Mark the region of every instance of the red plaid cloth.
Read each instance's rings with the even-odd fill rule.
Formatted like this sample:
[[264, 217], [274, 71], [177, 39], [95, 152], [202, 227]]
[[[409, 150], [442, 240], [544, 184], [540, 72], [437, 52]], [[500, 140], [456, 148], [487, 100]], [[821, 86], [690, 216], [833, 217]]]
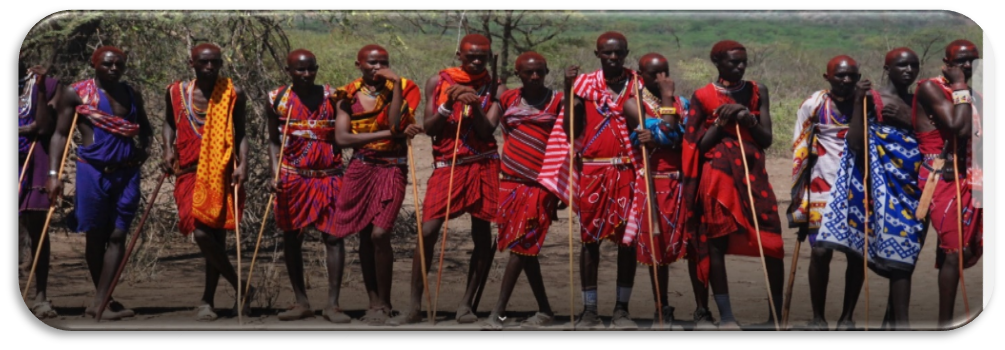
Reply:
[[555, 215], [556, 206], [558, 201], [556, 197], [538, 184], [534, 183], [501, 180], [499, 191], [500, 208], [497, 216], [498, 230], [498, 250], [502, 251], [508, 248], [515, 254], [531, 256], [537, 256], [543, 245], [551, 223]]
[[[469, 163], [457, 165], [454, 169], [454, 180], [449, 218], [454, 218], [469, 212], [473, 217], [487, 221], [495, 221], [495, 217], [498, 210], [497, 204], [499, 164], [499, 159], [483, 159]], [[450, 167], [434, 169], [427, 183], [427, 190], [423, 203], [423, 222], [447, 217], [446, 208], [447, 190], [449, 185]]]
[[76, 112], [87, 117], [90, 122], [95, 126], [116, 135], [127, 137], [133, 137], [139, 134], [139, 124], [131, 122], [121, 117], [111, 115], [100, 110], [97, 105], [101, 102], [99, 90], [94, 79], [89, 79], [74, 84], [73, 87], [81, 98], [83, 104], [76, 106]]
[[679, 179], [674, 179], [661, 177], [653, 179], [653, 199], [656, 205], [657, 214], [653, 221], [654, 228], [658, 229], [660, 234], [653, 237], [651, 244], [648, 226], [648, 211], [643, 212], [640, 219], [640, 233], [637, 239], [637, 262], [647, 265], [653, 265], [651, 245], [656, 247], [656, 259], [658, 265], [668, 265], [686, 256], [686, 248], [687, 244], [685, 239], [680, 207], [682, 203], [682, 187]]
[[[392, 230], [395, 220], [404, 200], [407, 182], [406, 175], [407, 167], [392, 165], [379, 165], [366, 163], [358, 159], [354, 159], [350, 163], [343, 180], [343, 189], [339, 194], [336, 215], [336, 224], [341, 228], [338, 237], [344, 237], [362, 231], [367, 225], [372, 224], [388, 232]], [[364, 149], [359, 151], [370, 157], [377, 158], [381, 157], [380, 153]]]

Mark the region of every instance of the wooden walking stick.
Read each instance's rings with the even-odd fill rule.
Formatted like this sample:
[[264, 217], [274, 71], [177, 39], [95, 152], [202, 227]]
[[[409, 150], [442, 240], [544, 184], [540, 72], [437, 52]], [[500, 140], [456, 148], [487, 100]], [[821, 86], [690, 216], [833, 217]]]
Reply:
[[[237, 276], [237, 287], [238, 315], [239, 325], [243, 325], [243, 307], [241, 302], [242, 298], [242, 292], [240, 285], [242, 279], [241, 266], [241, 239], [239, 213], [239, 192], [240, 184], [235, 184], [233, 190], [234, 194], [233, 198], [235, 231], [237, 260], [237, 266], [236, 270]], [[238, 155], [234, 153], [234, 171], [236, 176], [237, 166], [237, 159]]]
[[413, 192], [413, 197], [415, 208], [415, 212], [418, 234], [418, 241], [423, 284], [427, 300], [427, 314], [430, 320], [434, 320], [434, 311], [429, 308], [432, 303], [432, 296], [429, 291], [429, 286], [427, 274], [428, 272], [425, 260], [425, 256], [424, 239], [421, 218], [421, 208], [418, 197], [418, 185], [415, 167], [411, 138], [407, 138], [407, 144], [409, 167], [411, 175]]
[[[22, 298], [26, 300], [30, 285], [37, 267], [39, 257], [53, 213], [58, 204], [58, 198], [62, 196], [61, 192], [57, 197], [57, 201], [53, 201], [50, 206], [38, 243], [38, 248], [36, 249], [32, 265], [23, 292]], [[67, 141], [65, 145], [57, 176], [61, 176], [65, 165], [65, 161], [67, 157], [69, 148], [78, 117], [79, 114], [75, 112], [69, 131], [67, 134]]]
[[[261, 220], [260, 229], [257, 236], [255, 248], [249, 268], [248, 279], [244, 288], [244, 296], [246, 297], [249, 290], [253, 274], [253, 270], [257, 257], [268, 216], [272, 207], [276, 192], [272, 192], [266, 202], [266, 208]], [[291, 109], [287, 109], [286, 120], [282, 133], [280, 150], [277, 156], [278, 159], [273, 182], [277, 184], [280, 176], [283, 156], [287, 138], [289, 126]], [[278, 107], [278, 101], [283, 97], [281, 92], [276, 98]], [[239, 307], [243, 307], [245, 300], [242, 298]]]
[[37, 138], [33, 140], [29, 148], [24, 165], [22, 166], [19, 177], [19, 182], [18, 191], [19, 197], [21, 192], [21, 186], [31, 160], [33, 153], [35, 147], [37, 142]]
[[[651, 197], [651, 180], [649, 172], [649, 168], [647, 148], [644, 143], [639, 142], [642, 154], [643, 166], [643, 173], [645, 184], [645, 208], [648, 218], [647, 222], [649, 235], [649, 241], [652, 263], [652, 269], [654, 284], [656, 295], [655, 302], [656, 302], [659, 325], [662, 329], [663, 325], [662, 305], [660, 298], [661, 292], [659, 287], [658, 272], [658, 265], [656, 255], [656, 247], [654, 243], [654, 239], [655, 233], [653, 229], [653, 216], [655, 215], [654, 204]], [[638, 110], [639, 126], [639, 130], [645, 129], [645, 107], [641, 102], [642, 86], [638, 86], [635, 96], [635, 100]], [[639, 81], [636, 74], [633, 79], [633, 86], [637, 86]]]
[[788, 320], [794, 283], [801, 244], [801, 242], [797, 239], [790, 269], [789, 279], [788, 280], [783, 301], [782, 325], [782, 329], [788, 329]]
[[863, 128], [864, 156], [863, 179], [864, 199], [863, 197], [864, 211], [864, 235], [863, 258], [863, 283], [865, 287], [865, 322], [864, 327], [865, 331], [869, 331], [870, 295], [868, 266], [870, 222], [869, 199], [869, 191], [870, 187], [868, 183], [870, 169], [869, 156], [869, 131], [868, 126], [869, 124], [867, 112], [868, 107], [867, 102], [867, 96], [863, 98]]
[[574, 232], [573, 209], [573, 203], [574, 197], [573, 188], [573, 176], [575, 169], [574, 165], [575, 145], [575, 135], [574, 131], [575, 123], [575, 94], [570, 92], [568, 97], [569, 101], [568, 113], [569, 117], [569, 134], [568, 136], [570, 144], [569, 149], [569, 171], [568, 180], [569, 202], [567, 203], [569, 224], [568, 233], [569, 261], [569, 283], [570, 327], [574, 332], [575, 328], [574, 311], [575, 296], [574, 289], [574, 241], [573, 236]]
[[957, 225], [958, 229], [957, 236], [959, 244], [958, 261], [959, 278], [961, 287], [962, 287], [963, 299], [967, 318], [970, 319], [969, 301], [968, 301], [963, 270], [963, 254], [964, 246], [962, 230], [963, 230], [962, 220], [962, 199], [959, 176], [957, 157], [958, 152], [957, 143], [957, 136], [954, 135], [953, 142], [953, 160], [954, 182], [956, 191]]
[[126, 266], [138, 240], [145, 222], [154, 204], [159, 193], [160, 188], [169, 175], [166, 171], [160, 178], [146, 207], [136, 228], [129, 244], [112, 280], [107, 292], [103, 297], [102, 301], [97, 311], [96, 318], [96, 322], [100, 322], [104, 311], [111, 299], [111, 296]]
[[[443, 272], [443, 264], [449, 224], [451, 203], [453, 186], [454, 173], [457, 157], [458, 146], [460, 140], [461, 124], [465, 113], [461, 112], [458, 119], [457, 128], [453, 147], [452, 158], [449, 175], [446, 204], [446, 212], [444, 218], [443, 231], [441, 243], [441, 249], [439, 257], [436, 289], [436, 295], [433, 300], [433, 307], [431, 311], [434, 317], [430, 319], [431, 323], [435, 325], [435, 314], [437, 310], [438, 299]], [[468, 109], [468, 106], [463, 107]]]
[[779, 319], [776, 313], [773, 298], [770, 289], [770, 282], [767, 271], [762, 242], [760, 235], [759, 225], [755, 208], [755, 202], [752, 190], [752, 182], [750, 179], [749, 167], [746, 159], [741, 130], [739, 124], [734, 121], [739, 148], [741, 152], [747, 185], [748, 198], [749, 198], [752, 217], [751, 218], [754, 225], [764, 276], [768, 293], [769, 304], [776, 331], [779, 330]]

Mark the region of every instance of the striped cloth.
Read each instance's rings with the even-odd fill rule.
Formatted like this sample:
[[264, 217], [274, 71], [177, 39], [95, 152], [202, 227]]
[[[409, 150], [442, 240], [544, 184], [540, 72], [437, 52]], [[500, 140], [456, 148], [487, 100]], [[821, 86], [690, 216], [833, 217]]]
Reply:
[[[139, 124], [130, 121], [103, 111], [99, 108], [99, 104], [102, 100], [94, 78], [74, 84], [73, 86], [82, 100], [82, 104], [76, 107], [76, 112], [87, 117], [94, 126], [113, 134], [126, 137], [133, 137], [139, 134]], [[132, 94], [131, 88], [129, 93]]]
[[554, 126], [563, 96], [562, 92], [550, 91], [549, 101], [544, 110], [539, 110], [522, 103], [521, 89], [513, 89], [505, 92], [500, 98], [500, 102], [505, 109], [501, 122], [504, 136], [504, 143], [501, 158], [502, 165], [501, 169], [503, 174], [532, 181], [536, 180], [543, 163], [549, 132]]

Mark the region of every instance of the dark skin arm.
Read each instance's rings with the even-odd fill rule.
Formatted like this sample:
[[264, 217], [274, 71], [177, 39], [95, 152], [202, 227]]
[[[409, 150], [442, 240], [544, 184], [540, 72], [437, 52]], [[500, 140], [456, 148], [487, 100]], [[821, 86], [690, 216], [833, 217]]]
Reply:
[[[947, 128], [959, 138], [964, 139], [968, 138], [971, 133], [972, 115], [971, 104], [966, 104], [954, 105], [952, 101], [945, 98], [941, 89], [929, 80], [919, 85], [916, 95], [923, 109], [923, 111], [933, 116], [936, 123], [940, 128]], [[960, 68], [952, 66], [943, 69], [944, 77], [945, 75], [951, 84], [965, 84], [965, 78]]]
[[245, 130], [246, 120], [247, 98], [243, 90], [239, 86], [234, 86], [237, 97], [233, 111], [233, 116], [235, 144], [238, 145], [238, 163], [236, 168], [232, 177], [232, 185], [237, 186], [241, 186], [247, 177], [247, 159], [248, 147]]
[[[771, 126], [769, 93], [766, 86], [759, 84], [760, 114], [759, 118], [752, 114], [745, 106], [738, 104], [728, 104], [717, 107], [716, 114], [724, 117], [728, 120], [734, 120], [739, 123], [742, 127], [747, 127], [754, 140], [761, 149], [767, 149], [771, 145], [773, 140]], [[718, 129], [716, 135], [721, 136]], [[726, 124], [725, 127], [734, 127]], [[709, 138], [709, 132], [705, 137]], [[706, 142], [704, 138], [701, 142]]]
[[[562, 102], [562, 106], [567, 110], [569, 109], [569, 98], [573, 98], [573, 106], [575, 126], [574, 131], [576, 133], [569, 138], [570, 143], [581, 135], [585, 127], [585, 105], [583, 100], [572, 92], [574, 83], [579, 73], [580, 66], [574, 65], [566, 68], [564, 76], [564, 94]], [[563, 122], [563, 127], [566, 134], [569, 135], [570, 125], [570, 119], [567, 112]]]
[[[659, 84], [661, 99], [661, 107], [673, 107], [675, 100], [675, 82], [662, 72], [657, 74], [656, 79]], [[649, 147], [653, 148], [658, 147], [651, 133], [648, 129], [643, 128], [638, 131], [638, 137], [640, 142], [645, 144]], [[680, 115], [648, 116], [646, 117], [660, 118], [665, 122], [671, 125], [678, 125], [680, 119]]]
[[59, 93], [63, 87], [61, 84], [57, 84], [55, 93], [52, 99], [48, 101], [44, 101], [44, 97], [48, 94], [45, 84], [47, 70], [40, 66], [35, 66], [29, 69], [29, 70], [36, 75], [36, 85], [38, 88], [38, 95], [40, 98], [35, 101], [35, 122], [18, 128], [18, 132], [19, 136], [28, 136], [47, 135], [53, 132], [53, 117], [58, 99], [60, 94]]
[[[268, 146], [270, 165], [270, 174], [276, 174], [278, 170], [278, 157], [282, 140], [282, 136], [279, 129], [281, 122], [280, 117], [272, 107], [274, 105], [267, 100], [263, 102], [263, 106], [266, 113], [268, 136], [269, 141]], [[271, 191], [275, 191], [276, 187], [274, 181], [269, 181]]]
[[[439, 75], [435, 75], [428, 79], [425, 85], [426, 104], [424, 109], [423, 128], [426, 130], [426, 134], [432, 137], [439, 135], [442, 130], [447, 117], [439, 114], [438, 111], [439, 106], [437, 103], [436, 88], [439, 83], [440, 79]], [[449, 98], [445, 103], [446, 106], [452, 106], [454, 101]]]
[[173, 107], [170, 90], [166, 90], [165, 95], [165, 114], [164, 123], [162, 127], [162, 145], [163, 157], [161, 163], [161, 170], [170, 174], [174, 174], [174, 165], [177, 160], [177, 151], [175, 147], [176, 130]]
[[[712, 148], [725, 134], [722, 129], [723, 127], [716, 124], [711, 125], [699, 141], [698, 147], [701, 153], [703, 154]], [[706, 118], [712, 118], [712, 116], [706, 116], [699, 99], [698, 100], [694, 94], [691, 99], [693, 115], [696, 125], [701, 125]], [[725, 125], [731, 120], [729, 115], [724, 115], [720, 118]]]
[[[70, 136], [70, 130], [75, 112], [76, 107], [82, 103], [76, 92], [70, 87], [66, 87], [60, 95], [57, 106], [56, 125], [50, 140], [49, 151], [50, 149], [50, 160], [49, 169], [59, 171], [61, 168], [61, 163], [64, 153], [64, 148]], [[59, 178], [59, 174], [49, 176], [47, 186], [50, 202], [55, 203], [58, 197], [62, 196], [62, 183]]]
[[496, 94], [492, 96], [493, 102], [487, 111], [482, 111], [480, 104], [476, 102], [472, 107], [472, 113], [474, 117], [474, 129], [476, 133], [480, 138], [490, 140], [494, 138], [494, 132], [500, 121], [502, 114], [502, 110], [498, 102], [498, 96], [508, 90], [505, 85], [499, 85], [496, 90]]
[[869, 102], [873, 102], [869, 92], [872, 88], [870, 80], [863, 79], [857, 83], [853, 97], [854, 103], [851, 120], [849, 123], [849, 129], [846, 135], [846, 141], [850, 150], [856, 155], [856, 160], [860, 161], [864, 152], [864, 120], [866, 116], [863, 113], [863, 100], [868, 98]]
[[352, 133], [351, 122], [351, 116], [346, 99], [338, 102], [336, 109], [336, 119], [335, 138], [337, 143], [343, 147], [359, 147], [375, 141], [397, 138], [409, 137], [410, 138], [421, 133], [424, 129], [414, 124], [408, 126], [403, 133], [396, 135], [392, 135], [390, 130], [382, 130], [371, 133]]
[[[889, 125], [901, 128], [907, 130], [911, 130], [913, 129], [910, 106], [905, 104], [900, 103], [900, 97], [895, 95], [891, 95], [881, 92], [880, 93], [881, 98], [884, 103], [884, 106], [881, 112], [883, 119], [883, 123]], [[913, 95], [909, 95], [907, 101], [913, 100]]]
[[135, 99], [137, 115], [137, 121], [140, 130], [138, 137], [140, 145], [140, 153], [137, 160], [144, 162], [146, 161], [149, 155], [149, 149], [152, 143], [153, 134], [153, 130], [145, 110], [145, 104], [142, 98], [142, 94], [137, 90], [135, 94]]

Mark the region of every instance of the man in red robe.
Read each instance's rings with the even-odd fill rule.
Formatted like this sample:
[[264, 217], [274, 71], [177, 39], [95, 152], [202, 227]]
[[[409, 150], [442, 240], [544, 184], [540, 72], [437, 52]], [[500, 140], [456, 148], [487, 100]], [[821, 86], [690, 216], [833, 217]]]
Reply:
[[[638, 233], [639, 201], [634, 200], [637, 186], [643, 185], [636, 180], [643, 176], [641, 152], [632, 146], [628, 133], [639, 125], [638, 108], [634, 98], [642, 83], [633, 70], [624, 67], [624, 61], [629, 52], [627, 40], [620, 32], [606, 32], [597, 38], [595, 55], [600, 61], [602, 69], [580, 76], [578, 66], [568, 67], [565, 76], [565, 96], [575, 96], [575, 124], [572, 137], [568, 135], [570, 124], [563, 111], [550, 135], [544, 164], [538, 180], [564, 201], [569, 202], [569, 172], [573, 172], [571, 204], [578, 208], [582, 243], [580, 274], [584, 301], [584, 310], [576, 324], [576, 328], [604, 328], [597, 310], [598, 273], [600, 258], [599, 243], [606, 239], [618, 244], [617, 301], [613, 312], [612, 327], [620, 329], [636, 329], [636, 325], [627, 312], [636, 269], [635, 237]], [[575, 169], [568, 169], [570, 138], [573, 142], [579, 161]]]
[[302, 248], [305, 228], [313, 226], [323, 234], [328, 270], [329, 300], [321, 315], [335, 323], [347, 323], [351, 320], [339, 308], [338, 300], [344, 261], [344, 246], [342, 240], [335, 236], [338, 232], [335, 220], [335, 204], [342, 184], [342, 152], [335, 142], [335, 109], [329, 98], [334, 93], [330, 86], [314, 84], [318, 69], [315, 55], [307, 50], [299, 49], [288, 53], [286, 71], [291, 79], [291, 85], [278, 87], [269, 93], [265, 108], [268, 125], [271, 174], [279, 173], [278, 179], [270, 185], [276, 193], [275, 212], [276, 223], [284, 233], [284, 259], [296, 301], [290, 309], [279, 314], [279, 320], [295, 320], [314, 316], [314, 312], [310, 307], [305, 287]]
[[[234, 230], [242, 212], [234, 210], [234, 200], [243, 208], [244, 193], [242, 185], [247, 176], [247, 143], [245, 137], [246, 98], [242, 88], [233, 84], [230, 78], [219, 77], [223, 62], [220, 47], [205, 42], [192, 49], [189, 64], [194, 70], [196, 78], [190, 81], [177, 81], [168, 86], [165, 96], [166, 116], [162, 131], [164, 154], [162, 169], [176, 176], [174, 193], [179, 215], [179, 229], [184, 236], [194, 232], [194, 238], [206, 260], [205, 289], [195, 318], [200, 321], [213, 321], [218, 317], [214, 309], [214, 296], [221, 275], [236, 289], [244, 285], [243, 281], [238, 281], [235, 268], [230, 262], [226, 249], [226, 230]], [[253, 287], [246, 295], [244, 314], [248, 314], [254, 291]], [[233, 186], [240, 186], [239, 198], [234, 198]]]
[[[693, 106], [686, 127], [682, 151], [683, 163], [685, 207], [694, 209], [685, 215], [685, 228], [693, 241], [694, 276], [700, 283], [695, 288], [699, 311], [707, 310], [707, 292], [699, 290], [710, 282], [720, 313], [719, 329], [739, 329], [732, 313], [729, 299], [724, 254], [735, 254], [753, 256], [760, 255], [753, 218], [759, 223], [760, 239], [765, 257], [771, 293], [775, 308], [774, 314], [780, 314], [784, 268], [782, 260], [784, 256], [777, 202], [767, 176], [764, 150], [771, 146], [772, 138], [768, 88], [761, 83], [743, 80], [747, 59], [745, 47], [735, 41], [725, 40], [714, 45], [709, 56], [718, 70], [718, 79], [695, 92], [691, 100]], [[740, 146], [745, 153], [749, 171], [749, 178], [745, 172]], [[756, 203], [751, 209], [747, 186], [750, 186]], [[736, 125], [740, 126], [740, 135], [736, 134]]]
[[[462, 39], [456, 55], [462, 65], [443, 70], [426, 81], [425, 88], [427, 100], [423, 128], [433, 139], [434, 170], [428, 182], [422, 211], [426, 266], [430, 266], [434, 248], [444, 221], [468, 213], [472, 216], [471, 234], [475, 247], [470, 259], [468, 283], [456, 315], [458, 323], [472, 323], [477, 321], [472, 306], [478, 283], [489, 271], [492, 258], [491, 225], [497, 211], [499, 156], [488, 114], [501, 112], [495, 102], [507, 88], [492, 80], [486, 66], [492, 58], [491, 43], [487, 37], [477, 34], [469, 34]], [[420, 322], [421, 318], [420, 310], [423, 288], [420, 254], [418, 245], [413, 255], [410, 308], [390, 321], [394, 325]], [[450, 213], [446, 212], [447, 194], [452, 195]], [[460, 139], [455, 150], [454, 146], [458, 128], [460, 128]], [[451, 170], [453, 173], [453, 189], [448, 189]], [[456, 165], [451, 169], [451, 162], [456, 151]]]
[[[977, 46], [968, 40], [956, 40], [946, 46], [942, 76], [919, 81], [913, 105], [914, 128], [925, 162], [919, 174], [919, 187], [924, 188], [933, 174], [932, 161], [938, 156], [946, 159], [929, 208], [930, 223], [938, 234], [938, 246], [936, 266], [939, 270], [939, 327], [952, 327], [955, 300], [960, 278], [959, 259], [963, 259], [964, 269], [976, 265], [983, 253], [983, 208], [976, 205], [971, 193], [974, 187], [982, 186], [982, 169], [976, 165], [972, 155], [972, 143], [974, 138], [980, 136], [982, 131], [982, 100], [980, 95], [974, 94], [968, 83], [972, 76], [974, 60], [980, 59]], [[957, 168], [953, 171], [954, 157]], [[957, 210], [959, 204], [963, 210]]]
[[[422, 132], [422, 128], [415, 124], [414, 112], [420, 102], [421, 95], [415, 82], [400, 77], [389, 68], [390, 61], [388, 53], [382, 46], [368, 44], [358, 51], [356, 65], [363, 76], [338, 89], [340, 100], [336, 109], [335, 139], [342, 147], [354, 147], [353, 157], [344, 177], [344, 186], [339, 195], [336, 211], [336, 223], [340, 230], [334, 236], [340, 238], [360, 233], [360, 260], [365, 288], [369, 297], [370, 305], [362, 320], [371, 325], [384, 325], [391, 315], [391, 288], [394, 257], [391, 242], [391, 232], [405, 196], [408, 153], [405, 137], [411, 138]], [[341, 267], [337, 273], [341, 282]]]

